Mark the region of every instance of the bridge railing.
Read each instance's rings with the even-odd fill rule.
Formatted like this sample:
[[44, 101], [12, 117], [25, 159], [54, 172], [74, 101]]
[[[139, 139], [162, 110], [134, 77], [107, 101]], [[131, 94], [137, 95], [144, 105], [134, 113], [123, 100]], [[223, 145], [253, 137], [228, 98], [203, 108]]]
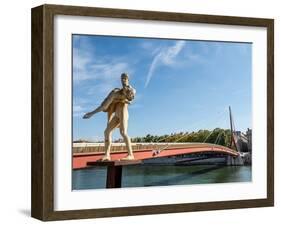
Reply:
[[[154, 150], [160, 149], [160, 150], [168, 146], [167, 150], [168, 149], [178, 149], [196, 147], [213, 147], [228, 148], [223, 146], [215, 144], [203, 143], [132, 143], [132, 147], [133, 151]], [[73, 146], [73, 154], [86, 153], [102, 153], [105, 151], [104, 148], [104, 144], [100, 143], [74, 143]], [[119, 152], [126, 152], [127, 150], [126, 145], [123, 143], [113, 143], [111, 150], [112, 153]]]

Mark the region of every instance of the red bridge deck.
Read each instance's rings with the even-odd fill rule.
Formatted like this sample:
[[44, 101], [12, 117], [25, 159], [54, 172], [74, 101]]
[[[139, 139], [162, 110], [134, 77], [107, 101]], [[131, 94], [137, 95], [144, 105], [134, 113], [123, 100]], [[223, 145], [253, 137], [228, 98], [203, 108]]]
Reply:
[[[158, 154], [154, 156], [153, 150], [142, 150], [134, 151], [134, 155], [136, 160], [142, 160], [154, 158], [166, 157], [187, 154], [204, 153], [211, 152], [224, 154], [234, 156], [238, 156], [238, 152], [229, 148], [223, 146], [211, 144], [207, 144], [186, 144], [186, 147], [182, 148], [165, 149]], [[98, 160], [103, 156], [104, 152], [97, 152], [93, 153], [73, 153], [73, 169], [77, 169], [84, 168], [88, 167], [86, 162], [94, 162]], [[111, 157], [112, 161], [115, 161], [124, 157], [127, 155], [127, 152], [112, 152]]]

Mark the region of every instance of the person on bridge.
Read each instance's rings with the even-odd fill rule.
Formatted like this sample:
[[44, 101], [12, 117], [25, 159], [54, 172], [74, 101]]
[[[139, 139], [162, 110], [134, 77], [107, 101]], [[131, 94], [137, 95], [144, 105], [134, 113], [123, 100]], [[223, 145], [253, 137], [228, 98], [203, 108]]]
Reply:
[[130, 138], [127, 133], [129, 113], [128, 115], [128, 106], [135, 97], [136, 91], [133, 87], [129, 85], [129, 77], [127, 73], [122, 73], [121, 78], [122, 88], [116, 88], [112, 90], [101, 104], [101, 105], [94, 110], [85, 114], [82, 119], [88, 119], [97, 113], [102, 111], [108, 113], [108, 119], [107, 126], [104, 132], [105, 140], [105, 154], [101, 160], [102, 161], [111, 161], [110, 153], [110, 149], [112, 144], [112, 133], [114, 129], [119, 127], [121, 136], [122, 136], [125, 142], [126, 146], [128, 150], [128, 155], [120, 160], [133, 160], [134, 158]]

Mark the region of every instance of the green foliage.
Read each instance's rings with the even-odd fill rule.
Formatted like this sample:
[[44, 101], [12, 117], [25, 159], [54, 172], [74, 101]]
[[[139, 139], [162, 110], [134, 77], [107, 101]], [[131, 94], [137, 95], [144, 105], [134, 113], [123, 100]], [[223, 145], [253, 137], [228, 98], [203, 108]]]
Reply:
[[173, 133], [169, 135], [160, 135], [162, 136], [148, 134], [144, 137], [138, 137], [132, 138], [132, 142], [141, 143], [148, 143], [153, 142], [157, 143], [178, 142], [184, 143], [185, 142], [189, 142], [210, 143], [219, 144], [225, 146], [230, 146], [231, 136], [231, 131], [228, 129], [215, 128], [217, 129], [211, 130], [213, 131], [207, 130], [200, 130], [196, 132], [190, 132], [192, 133], [185, 132]]

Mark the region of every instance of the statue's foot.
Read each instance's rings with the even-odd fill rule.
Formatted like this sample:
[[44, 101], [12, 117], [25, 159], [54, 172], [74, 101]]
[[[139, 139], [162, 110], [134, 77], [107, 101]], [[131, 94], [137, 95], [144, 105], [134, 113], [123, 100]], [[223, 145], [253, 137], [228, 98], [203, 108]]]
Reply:
[[92, 113], [90, 112], [88, 113], [86, 113], [83, 117], [83, 119], [87, 119], [91, 117], [92, 115]]
[[98, 161], [103, 161], [101, 162], [106, 161], [111, 161], [111, 160], [110, 156], [104, 156]]
[[120, 159], [120, 161], [125, 161], [132, 160], [136, 159], [134, 157], [134, 155], [128, 155], [125, 157]]

